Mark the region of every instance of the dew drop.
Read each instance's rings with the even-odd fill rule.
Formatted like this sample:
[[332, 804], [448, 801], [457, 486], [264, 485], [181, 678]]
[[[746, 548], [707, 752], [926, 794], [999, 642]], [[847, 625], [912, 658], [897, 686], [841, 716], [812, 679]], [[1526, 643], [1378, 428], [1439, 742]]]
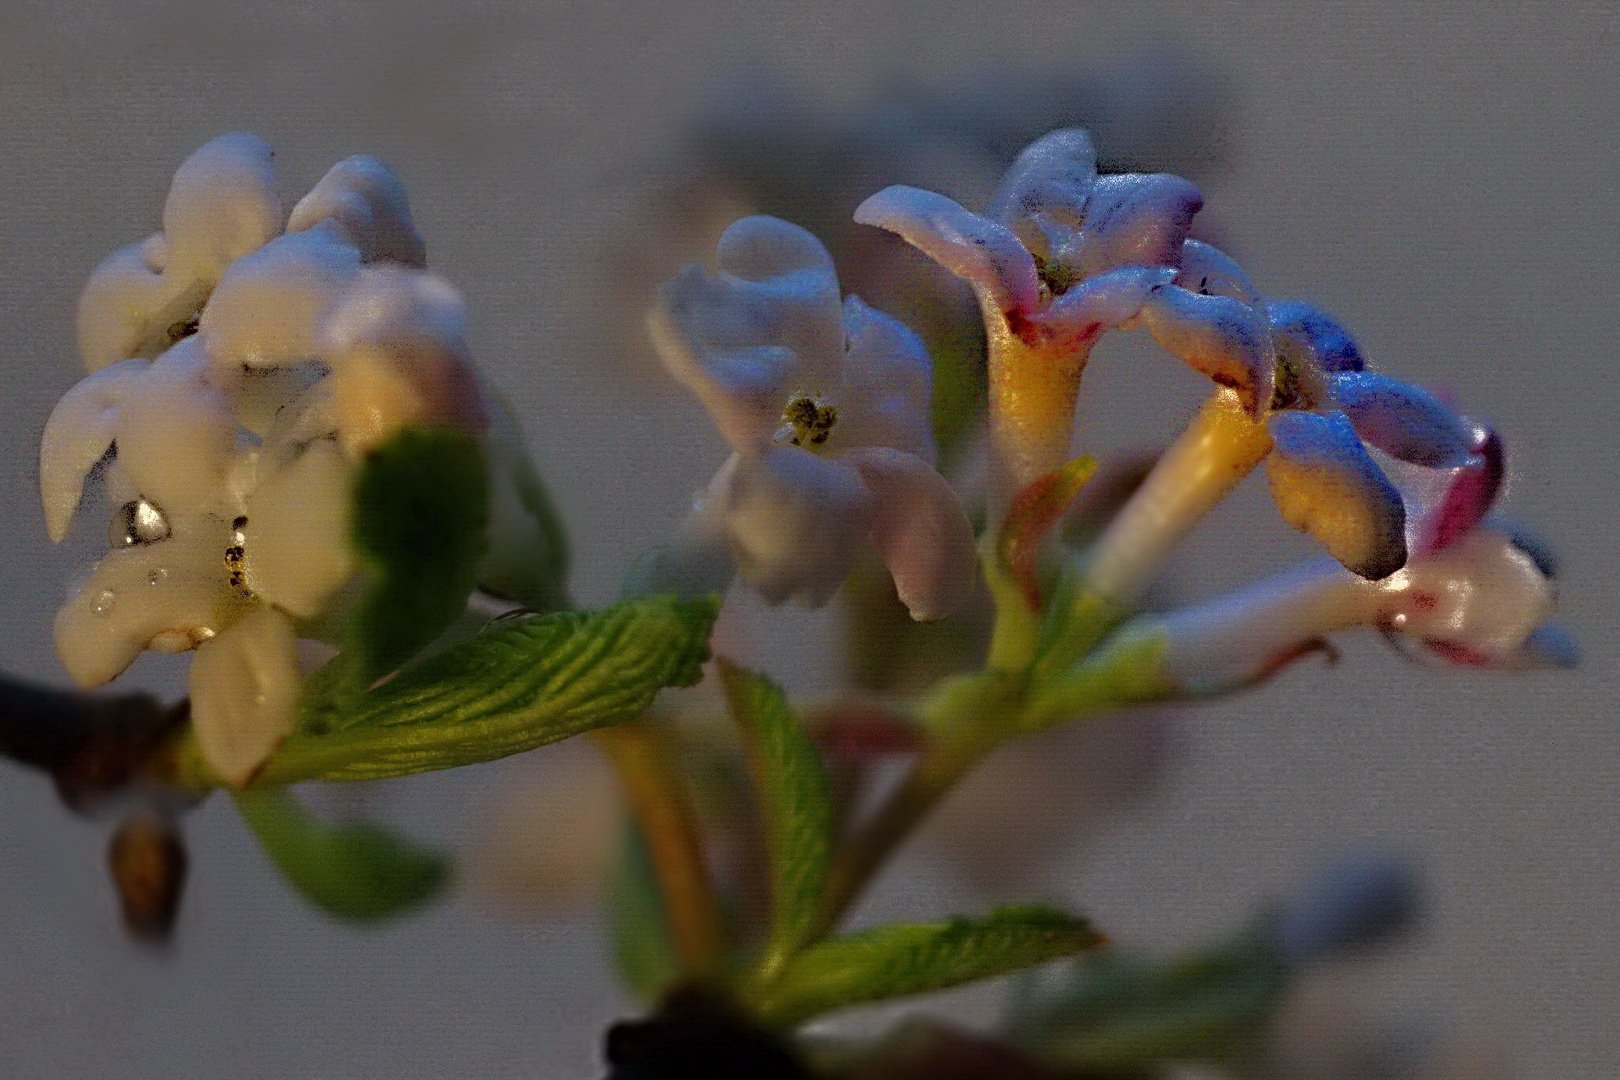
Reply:
[[171, 534], [171, 527], [160, 509], [153, 503], [143, 498], [137, 498], [121, 506], [114, 514], [109, 527], [109, 544], [116, 549], [152, 543], [168, 538]]
[[114, 608], [116, 597], [115, 593], [111, 590], [104, 589], [98, 593], [93, 602], [92, 610], [95, 614], [104, 616], [109, 614]]

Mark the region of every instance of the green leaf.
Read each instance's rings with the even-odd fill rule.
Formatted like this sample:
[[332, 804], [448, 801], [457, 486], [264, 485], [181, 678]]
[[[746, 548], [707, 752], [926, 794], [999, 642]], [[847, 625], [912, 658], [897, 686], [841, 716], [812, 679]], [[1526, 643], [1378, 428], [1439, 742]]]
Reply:
[[233, 793], [239, 810], [265, 851], [292, 886], [312, 904], [339, 918], [368, 921], [398, 916], [420, 906], [437, 894], [449, 878], [447, 858], [415, 847], [378, 826], [362, 822], [335, 824], [323, 822], [306, 811], [286, 789]]
[[678, 978], [679, 966], [674, 946], [670, 938], [667, 912], [641, 829], [633, 822], [628, 822], [621, 846], [618, 864], [611, 887], [608, 912], [614, 960], [619, 973], [627, 988], [641, 1001], [648, 1004], [655, 1002]]
[[567, 539], [558, 513], [530, 455], [519, 421], [508, 402], [498, 395], [492, 395], [493, 413], [486, 443], [491, 478], [489, 548], [478, 568], [478, 583], [483, 589], [541, 612], [570, 607], [566, 587], [569, 554]]
[[756, 991], [755, 1004], [762, 1017], [772, 1024], [793, 1025], [833, 1009], [935, 991], [1006, 974], [1096, 948], [1104, 938], [1084, 920], [1040, 907], [1004, 908], [985, 917], [924, 924], [895, 924], [824, 941], [798, 954], [783, 969], [778, 978]]
[[1216, 945], [1165, 959], [1105, 955], [1078, 963], [1051, 986], [1027, 992], [1014, 1002], [1006, 1024], [1012, 1037], [1046, 1059], [1083, 1072], [1135, 1074], [1176, 1061], [1227, 1061], [1244, 1053], [1273, 1014], [1288, 987], [1288, 969], [1269, 934], [1257, 927]]
[[[595, 612], [562, 612], [497, 620], [472, 640], [426, 659], [360, 695], [322, 694], [319, 683], [306, 688], [299, 728], [264, 767], [254, 785], [272, 786], [312, 779], [373, 779], [461, 766], [506, 756], [638, 716], [662, 687], [696, 683], [708, 654], [707, 638], [719, 605], [715, 597], [687, 601], [665, 595], [623, 603]], [[212, 782], [193, 745], [178, 764], [180, 782], [206, 787]]]
[[721, 661], [719, 671], [733, 717], [746, 736], [757, 789], [765, 820], [771, 887], [771, 931], [760, 976], [770, 978], [813, 933], [824, 896], [834, 828], [834, 805], [819, 751], [788, 705], [780, 688], [765, 678]]
[[464, 610], [467, 597], [476, 586], [477, 567], [487, 547], [489, 488], [484, 455], [474, 434], [443, 428], [405, 428], [366, 455], [356, 480], [350, 541], [365, 577], [361, 596], [348, 618], [344, 643], [346, 676], [362, 688], [400, 667], [447, 628]]

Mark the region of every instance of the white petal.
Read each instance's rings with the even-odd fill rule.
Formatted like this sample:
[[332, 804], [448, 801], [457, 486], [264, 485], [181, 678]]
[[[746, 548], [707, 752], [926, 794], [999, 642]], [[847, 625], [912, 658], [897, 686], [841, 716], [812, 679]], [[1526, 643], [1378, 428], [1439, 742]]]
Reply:
[[475, 372], [463, 340], [464, 308], [454, 288], [431, 274], [390, 265], [365, 268], [351, 286], [340, 295], [322, 323], [319, 335], [322, 356], [332, 369], [334, 401], [341, 439], [348, 452], [356, 456], [405, 425], [440, 425], [482, 431], [488, 419]]
[[1038, 213], [1054, 213], [1072, 227], [1077, 227], [1096, 176], [1096, 154], [1089, 134], [1084, 129], [1070, 128], [1049, 132], [1026, 147], [1012, 164], [986, 208], [985, 216], [1009, 224], [1020, 218], [1028, 218]]
[[1190, 182], [1168, 174], [1127, 174], [1098, 177], [1087, 205], [1079, 268], [1086, 277], [1125, 265], [1178, 266], [1192, 218], [1202, 206], [1202, 194]]
[[79, 297], [77, 312], [77, 338], [85, 367], [91, 374], [122, 360], [155, 355], [170, 344], [166, 328], [151, 325], [165, 296], [164, 279], [149, 266], [145, 253], [148, 241], [123, 247], [106, 258], [94, 271]]
[[263, 479], [248, 501], [245, 530], [245, 569], [247, 586], [253, 593], [300, 618], [314, 618], [336, 590], [350, 578], [355, 567], [348, 542], [351, 501], [352, 467], [334, 442], [323, 440], [312, 443], [292, 462]]
[[1231, 297], [1251, 307], [1260, 307], [1260, 298], [1247, 274], [1237, 262], [1228, 255], [1211, 245], [1195, 239], [1187, 239], [1182, 246], [1180, 270], [1173, 283], [1193, 293]]
[[1170, 281], [1176, 272], [1171, 268], [1128, 266], [1089, 278], [1058, 296], [1035, 321], [1061, 338], [1082, 344], [1094, 339], [1103, 332], [1121, 327], [1136, 317], [1156, 288]]
[[317, 354], [316, 331], [321, 317], [337, 296], [360, 272], [360, 254], [330, 222], [316, 228], [280, 237], [229, 266], [201, 315], [199, 333], [210, 355], [220, 364], [262, 367], [292, 364], [312, 359]]
[[149, 360], [130, 359], [105, 367], [75, 384], [56, 405], [45, 427], [41, 443], [40, 464], [41, 494], [48, 533], [54, 542], [65, 537], [82, 496], [84, 479], [112, 445], [118, 405], [128, 388], [148, 370]]
[[172, 516], [210, 509], [220, 505], [226, 494], [226, 480], [235, 448], [237, 424], [224, 395], [204, 378], [210, 361], [193, 336], [184, 340], [153, 362], [148, 370], [126, 386], [114, 426], [120, 466], [139, 492]]
[[1490, 530], [1480, 530], [1435, 554], [1414, 561], [1380, 585], [1389, 603], [1387, 618], [1394, 629], [1416, 638], [1458, 646], [1489, 657], [1504, 658], [1516, 652], [1530, 634], [1550, 617], [1554, 605], [1553, 588], [1530, 556], [1515, 545], [1507, 535]]
[[257, 249], [281, 232], [281, 205], [275, 189], [271, 147], [260, 138], [243, 132], [218, 136], [188, 157], [174, 175], [163, 214], [168, 263], [165, 274], [192, 274], [212, 284], [231, 262]]
[[426, 265], [424, 241], [414, 226], [404, 186], [390, 168], [376, 157], [356, 155], [336, 164], [294, 207], [286, 229], [290, 233], [306, 230], [328, 218], [337, 222], [351, 244], [358, 248], [365, 262], [390, 261], [421, 269]]
[[300, 686], [294, 630], [287, 616], [271, 608], [261, 606], [217, 637], [199, 646], [190, 671], [191, 719], [203, 756], [220, 778], [233, 786], [245, 785], [293, 729]]
[[884, 446], [902, 450], [931, 462], [936, 458], [932, 429], [932, 363], [925, 344], [907, 326], [850, 295], [844, 302], [844, 321], [848, 340], [843, 380], [831, 399], [840, 412], [829, 444], [840, 450], [861, 446]]
[[1230, 297], [1194, 293], [1173, 284], [1157, 289], [1142, 307], [1142, 321], [1163, 348], [1218, 384], [1235, 389], [1254, 415], [1271, 402], [1275, 359], [1264, 314]]
[[854, 220], [893, 232], [954, 274], [969, 282], [989, 303], [1002, 312], [1032, 313], [1039, 304], [1040, 286], [1033, 258], [1018, 235], [1004, 225], [969, 211], [943, 195], [897, 184], [868, 197], [856, 210]]
[[853, 466], [873, 496], [873, 522], [870, 536], [894, 579], [900, 599], [918, 622], [940, 619], [962, 605], [975, 585], [977, 561], [973, 529], [951, 487], [929, 463], [910, 454], [873, 446], [843, 454], [839, 460]]
[[797, 447], [781, 446], [758, 455], [736, 456], [716, 476], [703, 500], [703, 509], [716, 513], [724, 520], [738, 568], [745, 580], [773, 604], [793, 598], [810, 608], [823, 605], [848, 575], [873, 521], [871, 496], [852, 467], [816, 456]]
[[84, 587], [63, 606], [55, 620], [55, 637], [59, 657], [71, 678], [81, 687], [94, 688], [116, 677], [148, 646], [177, 652], [219, 634], [240, 612], [243, 598], [229, 587], [223, 559], [230, 535], [226, 523], [214, 521], [206, 525], [195, 525], [166, 539], [109, 553], [94, 569]]

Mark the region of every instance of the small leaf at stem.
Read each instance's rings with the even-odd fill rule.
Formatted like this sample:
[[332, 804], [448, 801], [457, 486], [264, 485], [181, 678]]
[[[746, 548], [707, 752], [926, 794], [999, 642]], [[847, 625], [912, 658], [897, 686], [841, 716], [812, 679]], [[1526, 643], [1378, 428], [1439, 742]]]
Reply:
[[772, 927], [763, 968], [766, 976], [779, 969], [811, 936], [824, 895], [836, 816], [829, 784], [818, 750], [789, 707], [780, 688], [763, 677], [721, 660], [718, 666], [732, 715], [747, 739], [758, 795], [764, 810], [770, 864]]
[[1037, 571], [1037, 558], [1042, 543], [1096, 470], [1097, 462], [1089, 455], [1085, 455], [1027, 484], [1013, 498], [997, 540], [997, 556], [1019, 586], [1031, 610], [1038, 611], [1042, 608]]
[[1105, 939], [1084, 920], [1040, 907], [1005, 908], [981, 918], [964, 918], [929, 924], [894, 924], [821, 942], [794, 957], [774, 980], [756, 991], [755, 1005], [762, 1017], [772, 1024], [790, 1026], [835, 1009], [940, 990], [1009, 973], [1097, 948]]
[[661, 896], [645, 839], [635, 822], [627, 822], [616, 869], [611, 886], [608, 907], [613, 956], [621, 980], [636, 997], [646, 1003], [653, 1003], [676, 982], [679, 969], [674, 946], [670, 936], [666, 907]]
[[329, 824], [312, 815], [285, 789], [232, 793], [239, 810], [267, 854], [290, 884], [307, 900], [329, 914], [349, 920], [370, 921], [402, 915], [428, 901], [441, 890], [449, 875], [448, 862], [444, 856], [415, 847], [375, 824], [360, 822]]
[[488, 483], [484, 455], [474, 435], [450, 429], [406, 427], [365, 456], [355, 483], [351, 543], [366, 577], [363, 592], [347, 623], [344, 645], [347, 676], [363, 688], [399, 667], [445, 630], [464, 609], [466, 599], [475, 587], [478, 565], [487, 547]]

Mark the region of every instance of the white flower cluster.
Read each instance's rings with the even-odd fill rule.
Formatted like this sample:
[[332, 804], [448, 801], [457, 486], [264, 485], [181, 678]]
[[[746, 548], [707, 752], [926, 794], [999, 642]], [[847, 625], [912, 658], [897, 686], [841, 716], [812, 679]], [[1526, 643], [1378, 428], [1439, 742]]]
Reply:
[[491, 413], [462, 339], [462, 303], [452, 287], [425, 272], [425, 252], [398, 179], [377, 159], [356, 156], [339, 163], [283, 218], [267, 143], [249, 134], [230, 134], [207, 143], [179, 166], [164, 206], [161, 232], [112, 254], [93, 274], [81, 298], [77, 326], [87, 376], [64, 396], [48, 422], [41, 449], [42, 498], [51, 538], [66, 536], [88, 477], [97, 472], [114, 506], [107, 554], [57, 616], [59, 656], [77, 684], [92, 688], [118, 676], [144, 650], [197, 651], [190, 675], [192, 721], [210, 767], [231, 784], [246, 783], [291, 729], [300, 681], [298, 638], [322, 636], [356, 572], [348, 541], [353, 477], [365, 452], [404, 425], [438, 425], [481, 432]]

